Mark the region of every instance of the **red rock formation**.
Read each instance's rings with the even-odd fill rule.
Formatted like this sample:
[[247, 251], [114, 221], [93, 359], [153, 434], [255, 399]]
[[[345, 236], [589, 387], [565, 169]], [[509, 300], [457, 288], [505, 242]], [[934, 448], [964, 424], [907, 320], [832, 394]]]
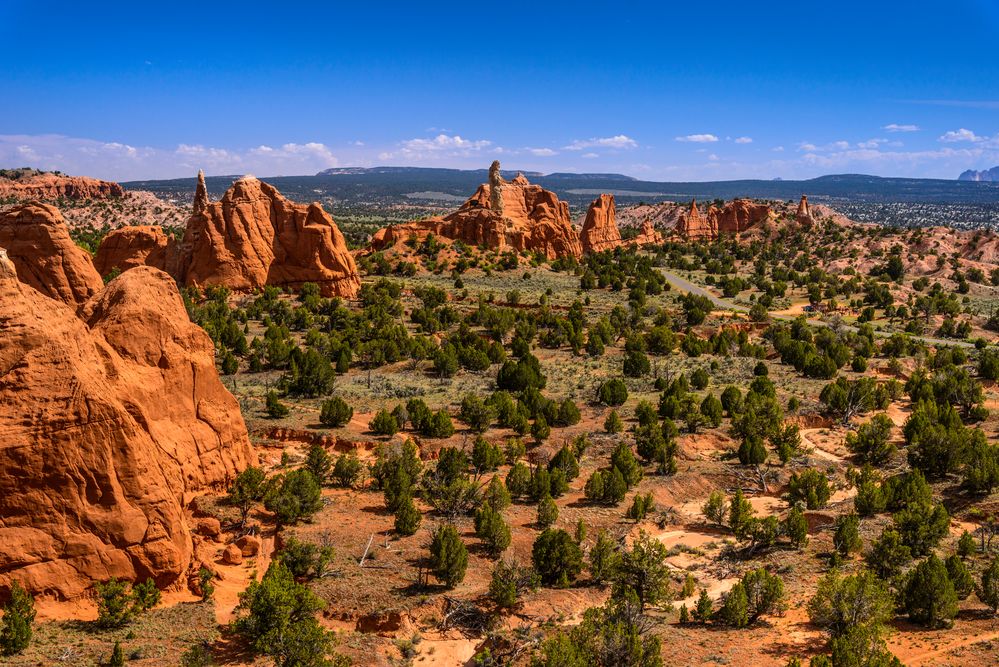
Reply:
[[89, 254], [73, 242], [60, 212], [53, 206], [37, 203], [27, 203], [0, 213], [0, 247], [6, 248], [8, 257], [16, 269], [19, 279], [47, 296], [75, 306], [82, 303], [104, 287], [101, 277], [95, 269]]
[[532, 184], [521, 174], [511, 181], [502, 183], [501, 192], [502, 205], [499, 211], [491, 200], [491, 185], [484, 184], [456, 211], [442, 218], [438, 217], [395, 225], [380, 230], [373, 236], [371, 248], [377, 251], [412, 239], [421, 240], [432, 234], [453, 240], [460, 240], [470, 245], [478, 245], [501, 251], [509, 250], [538, 252], [550, 259], [569, 256], [579, 257], [583, 254], [579, 236], [571, 222], [567, 203], [559, 200], [554, 193]]
[[665, 242], [661, 233], [656, 229], [651, 220], [646, 219], [642, 225], [639, 234], [629, 242], [639, 246], [650, 245], [659, 245]]
[[721, 209], [712, 206], [703, 214], [697, 210], [696, 200], [692, 202], [690, 212], [681, 217], [676, 228], [677, 233], [687, 239], [704, 240], [713, 240], [724, 234], [737, 234], [748, 230], [770, 219], [773, 214], [769, 206], [746, 199], [735, 199], [728, 203]]
[[215, 369], [213, 344], [205, 332], [189, 321], [173, 280], [161, 271], [144, 266], [122, 274], [80, 308], [79, 318], [74, 308], [47, 297], [18, 281], [13, 264], [0, 255], [0, 369], [0, 502], [0, 591], [17, 580], [31, 592], [66, 599], [82, 596], [93, 583], [113, 576], [133, 580], [151, 577], [162, 587], [181, 581], [191, 563], [192, 537], [183, 509], [193, 495], [209, 487], [220, 488], [239, 471], [255, 461], [238, 405], [220, 382]]
[[719, 234], [737, 234], [752, 228], [771, 218], [772, 210], [768, 205], [757, 203], [747, 199], [736, 199], [729, 202], [720, 210], [713, 208], [711, 209], [715, 222], [714, 226]]
[[144, 263], [167, 271], [182, 284], [200, 286], [221, 285], [237, 291], [252, 290], [268, 285], [297, 287], [306, 282], [316, 282], [324, 296], [354, 297], [360, 287], [360, 276], [343, 236], [332, 219], [318, 203], [303, 205], [290, 202], [273, 187], [252, 177], [246, 177], [235, 182], [219, 202], [209, 203], [203, 177], [200, 173], [194, 209], [181, 242], [174, 244], [156, 227], [136, 232], [125, 229], [115, 230], [105, 237], [98, 252], [98, 263], [104, 276], [116, 266], [122, 269]]
[[795, 217], [796, 221], [803, 225], [809, 225], [813, 223], [813, 219], [811, 213], [807, 200], [807, 196], [803, 194], [800, 201]]
[[580, 235], [583, 253], [600, 252], [613, 249], [622, 245], [622, 239], [616, 223], [614, 196], [607, 194], [602, 194], [590, 204]]
[[701, 215], [697, 207], [696, 199], [691, 202], [690, 211], [686, 214], [681, 216], [676, 227], [677, 233], [685, 238], [694, 240], [707, 239], [712, 239], [717, 237], [717, 229], [709, 218]]
[[99, 275], [108, 276], [115, 269], [123, 271], [139, 266], [151, 266], [172, 274], [176, 271], [178, 248], [176, 241], [164, 233], [160, 226], [132, 226], [123, 227], [108, 233], [102, 241], [94, 258], [94, 265]]
[[126, 193], [120, 184], [86, 177], [73, 177], [48, 173], [41, 173], [15, 179], [0, 178], [0, 197], [15, 197], [19, 199], [55, 199], [62, 197], [73, 199], [104, 199], [122, 197]]

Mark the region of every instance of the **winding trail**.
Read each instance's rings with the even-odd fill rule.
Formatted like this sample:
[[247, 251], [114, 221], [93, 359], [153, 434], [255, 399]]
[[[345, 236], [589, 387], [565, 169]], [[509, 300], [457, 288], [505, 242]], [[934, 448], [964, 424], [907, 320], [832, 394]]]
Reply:
[[[705, 288], [662, 268], [657, 268], [671, 286], [684, 292], [706, 297], [719, 309], [743, 313], [749, 313], [749, 308], [718, 296]], [[967, 348], [974, 348], [974, 344], [961, 340], [947, 340], [933, 337], [909, 335], [913, 339], [921, 341], [929, 345], [940, 346], [951, 346]], [[793, 315], [771, 313], [769, 318], [784, 321], [794, 321], [798, 317]], [[809, 325], [821, 327], [829, 327], [830, 323], [820, 319], [812, 318], [806, 320]], [[892, 333], [874, 330], [875, 337], [887, 338], [893, 335]], [[855, 332], [859, 329], [856, 326], [842, 324], [841, 328]]]

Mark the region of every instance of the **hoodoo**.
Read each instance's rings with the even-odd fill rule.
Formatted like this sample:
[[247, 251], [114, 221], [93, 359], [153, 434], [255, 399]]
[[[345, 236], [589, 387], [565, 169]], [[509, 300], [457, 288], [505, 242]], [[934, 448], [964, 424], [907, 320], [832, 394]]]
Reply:
[[773, 212], [769, 206], [746, 199], [736, 199], [727, 203], [721, 209], [711, 205], [703, 214], [698, 209], [696, 200], [692, 201], [690, 211], [680, 217], [675, 231], [684, 238], [694, 240], [713, 240], [724, 234], [737, 234], [748, 230], [772, 218]]
[[19, 279], [45, 295], [73, 306], [81, 304], [102, 289], [104, 285], [87, 252], [73, 242], [66, 224], [59, 210], [49, 204], [27, 203], [0, 213], [0, 247], [5, 248]]
[[499, 163], [495, 161], [490, 171], [490, 182], [482, 184], [471, 197], [455, 212], [443, 217], [436, 217], [389, 226], [378, 231], [372, 239], [372, 249], [379, 250], [413, 239], [419, 240], [434, 235], [500, 251], [508, 250], [537, 252], [550, 259], [569, 256], [580, 257], [583, 251], [579, 235], [571, 222], [568, 204], [559, 200], [556, 194], [530, 182], [521, 173], [511, 181], [503, 181], [499, 174]]
[[608, 194], [602, 194], [590, 204], [580, 235], [583, 252], [587, 253], [611, 250], [623, 244], [616, 222], [616, 213], [614, 197]]
[[172, 278], [160, 271], [146, 266], [122, 274], [78, 309], [48, 297], [18, 280], [12, 262], [0, 257], [0, 366], [7, 371], [0, 378], [0, 542], [0, 591], [16, 580], [31, 592], [65, 599], [79, 597], [96, 581], [117, 577], [133, 580], [152, 577], [161, 588], [178, 580], [192, 564], [192, 535], [183, 509], [194, 493], [220, 487], [255, 460], [237, 402], [222, 385], [215, 370], [213, 345], [206, 332], [190, 322]]
[[297, 287], [307, 282], [317, 283], [324, 296], [354, 297], [360, 287], [360, 276], [343, 236], [332, 219], [318, 203], [307, 205], [292, 203], [271, 186], [250, 176], [237, 180], [217, 203], [209, 201], [203, 173], [199, 173], [193, 211], [182, 240], [175, 244], [158, 228], [146, 227], [137, 232], [126, 229], [115, 230], [105, 237], [98, 252], [97, 264], [104, 276], [116, 268], [123, 270], [142, 263], [167, 271], [181, 284], [197, 286], [223, 286], [239, 291], [258, 289], [266, 285]]

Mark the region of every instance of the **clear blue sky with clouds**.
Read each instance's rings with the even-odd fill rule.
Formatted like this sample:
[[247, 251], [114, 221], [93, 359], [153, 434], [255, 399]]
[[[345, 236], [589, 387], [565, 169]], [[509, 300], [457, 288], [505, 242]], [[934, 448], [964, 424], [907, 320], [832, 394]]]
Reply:
[[741, 178], [806, 178], [834, 172], [955, 178], [961, 170], [999, 165], [999, 2], [984, 0], [937, 2], [692, 2], [480, 2], [95, 3], [0, 0], [0, 40], [6, 54], [0, 72], [0, 167], [34, 166], [121, 180], [190, 176], [200, 167], [210, 174], [304, 175], [332, 166], [408, 165], [482, 168], [498, 157], [506, 168], [543, 171], [618, 172], [649, 180], [711, 180]]

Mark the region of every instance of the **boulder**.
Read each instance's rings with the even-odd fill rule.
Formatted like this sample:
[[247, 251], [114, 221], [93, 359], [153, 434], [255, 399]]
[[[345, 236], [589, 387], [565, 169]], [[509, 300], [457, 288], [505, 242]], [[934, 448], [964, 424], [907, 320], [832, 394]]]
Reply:
[[622, 245], [622, 241], [615, 217], [615, 204], [613, 195], [603, 194], [593, 201], [588, 208], [580, 236], [583, 253], [599, 252], [611, 250]]
[[163, 271], [144, 266], [125, 272], [77, 309], [50, 298], [18, 281], [12, 262], [0, 257], [0, 369], [0, 479], [0, 594], [16, 579], [31, 592], [68, 600], [85, 595], [93, 582], [115, 577], [133, 581], [151, 578], [162, 588], [182, 578], [192, 562], [192, 534], [184, 509], [194, 495], [208, 489], [222, 490], [238, 472], [256, 461], [236, 401], [221, 384], [215, 368], [213, 343], [204, 331], [189, 321], [174, 281]]
[[104, 284], [88, 253], [73, 242], [61, 213], [54, 206], [37, 203], [29, 203], [0, 212], [0, 246], [6, 249], [8, 258], [14, 265], [19, 280], [47, 296], [73, 306], [81, 304], [103, 288]]
[[104, 276], [117, 267], [123, 270], [138, 265], [148, 265], [168, 271], [180, 284], [200, 287], [223, 286], [235, 291], [251, 291], [270, 285], [296, 288], [307, 282], [317, 283], [323, 296], [354, 297], [360, 288], [360, 276], [343, 236], [332, 219], [318, 203], [307, 205], [293, 203], [281, 195], [275, 188], [252, 177], [237, 179], [219, 202], [209, 202], [203, 176], [200, 172], [194, 208], [181, 241], [175, 244], [157, 227], [145, 227], [138, 231], [118, 230], [105, 237], [98, 252], [98, 263]]
[[[431, 235], [499, 251], [537, 252], [549, 259], [571, 256], [579, 258], [583, 252], [579, 236], [570, 219], [568, 203], [562, 201], [552, 192], [530, 183], [521, 173], [511, 181], [499, 181], [499, 197], [494, 197], [492, 190], [495, 184], [485, 183], [456, 211], [446, 216], [414, 221], [391, 226], [378, 231], [372, 239], [371, 250], [381, 250], [413, 239], [420, 241]], [[498, 179], [498, 163], [491, 171], [494, 179]]]
[[203, 517], [196, 520], [196, 532], [200, 535], [214, 539], [218, 538], [221, 533], [221, 524], [219, 520], [213, 517]]
[[261, 541], [257, 536], [251, 535], [244, 535], [236, 540], [235, 545], [241, 550], [243, 557], [253, 557], [259, 554], [261, 547]]
[[234, 544], [230, 544], [223, 550], [221, 558], [222, 562], [228, 565], [240, 565], [243, 560], [243, 554], [240, 548]]

